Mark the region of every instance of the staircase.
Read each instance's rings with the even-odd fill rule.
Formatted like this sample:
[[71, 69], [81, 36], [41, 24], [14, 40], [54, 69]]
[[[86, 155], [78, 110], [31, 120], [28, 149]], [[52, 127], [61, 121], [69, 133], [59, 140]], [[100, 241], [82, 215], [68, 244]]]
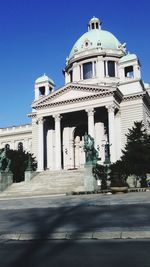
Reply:
[[57, 172], [59, 171], [44, 171], [38, 174], [29, 182], [25, 182], [25, 181], [18, 183], [14, 183], [8, 188], [4, 191], [0, 193], [0, 198], [22, 197], [39, 196], [51, 195], [62, 194], [73, 191], [81, 191], [83, 190], [84, 178], [84, 169], [79, 169], [81, 170], [67, 170], [69, 171], [64, 170]]

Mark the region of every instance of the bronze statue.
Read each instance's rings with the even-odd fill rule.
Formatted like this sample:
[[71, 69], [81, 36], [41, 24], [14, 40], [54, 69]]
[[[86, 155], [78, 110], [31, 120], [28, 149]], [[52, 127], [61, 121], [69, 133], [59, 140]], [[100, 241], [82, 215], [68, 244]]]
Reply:
[[94, 138], [89, 135], [90, 134], [85, 133], [84, 138], [84, 148], [86, 159], [86, 164], [92, 164], [92, 165], [96, 164], [96, 163], [98, 159], [98, 151], [95, 149], [94, 144]]
[[10, 171], [10, 167], [11, 161], [7, 156], [7, 152], [9, 149], [9, 148], [6, 144], [5, 148], [0, 150], [0, 171], [10, 172], [8, 171]]

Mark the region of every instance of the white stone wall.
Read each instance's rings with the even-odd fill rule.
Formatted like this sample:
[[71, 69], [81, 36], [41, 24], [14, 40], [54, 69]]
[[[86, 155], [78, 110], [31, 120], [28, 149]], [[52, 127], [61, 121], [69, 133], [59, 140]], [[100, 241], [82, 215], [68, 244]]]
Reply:
[[5, 128], [0, 129], [0, 148], [5, 148], [3, 147], [7, 144], [9, 144], [11, 149], [18, 149], [18, 145], [20, 141], [21, 142], [23, 143], [24, 150], [32, 153], [32, 125], [28, 124], [27, 125], [23, 125], [11, 127]]
[[142, 99], [138, 99], [132, 100], [132, 99], [129, 101], [125, 101], [122, 103], [121, 104], [121, 145], [123, 149], [125, 145], [127, 140], [125, 134], [129, 133], [128, 132], [128, 129], [132, 128], [132, 125], [133, 127], [135, 121], [139, 121], [143, 120], [143, 104]]

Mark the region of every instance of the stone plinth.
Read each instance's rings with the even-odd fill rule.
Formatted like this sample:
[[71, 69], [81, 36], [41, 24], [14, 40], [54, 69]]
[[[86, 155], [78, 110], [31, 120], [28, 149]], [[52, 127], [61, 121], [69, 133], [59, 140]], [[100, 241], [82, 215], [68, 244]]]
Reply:
[[97, 188], [97, 184], [96, 180], [93, 175], [92, 168], [93, 170], [93, 165], [85, 165], [85, 169], [84, 182], [84, 190], [87, 191], [93, 191]]
[[12, 172], [0, 172], [0, 191], [3, 191], [9, 186], [13, 183], [13, 176]]
[[25, 171], [25, 182], [30, 182], [35, 175], [36, 177], [37, 173], [34, 171]]

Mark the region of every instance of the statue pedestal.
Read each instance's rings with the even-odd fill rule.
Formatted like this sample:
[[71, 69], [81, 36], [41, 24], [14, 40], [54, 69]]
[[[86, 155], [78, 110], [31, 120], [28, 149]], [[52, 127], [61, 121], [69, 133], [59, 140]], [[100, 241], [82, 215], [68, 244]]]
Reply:
[[36, 177], [37, 173], [38, 172], [27, 170], [25, 172], [25, 182], [29, 182], [33, 179], [31, 178], [34, 178], [35, 175]]
[[0, 191], [3, 191], [9, 186], [13, 183], [13, 176], [12, 172], [5, 172], [1, 171], [0, 174]]
[[87, 191], [91, 192], [92, 191], [96, 190], [97, 186], [97, 184], [96, 180], [93, 175], [92, 168], [93, 170], [93, 165], [91, 164], [87, 165], [89, 164], [86, 164], [85, 167], [84, 183], [84, 190]]

